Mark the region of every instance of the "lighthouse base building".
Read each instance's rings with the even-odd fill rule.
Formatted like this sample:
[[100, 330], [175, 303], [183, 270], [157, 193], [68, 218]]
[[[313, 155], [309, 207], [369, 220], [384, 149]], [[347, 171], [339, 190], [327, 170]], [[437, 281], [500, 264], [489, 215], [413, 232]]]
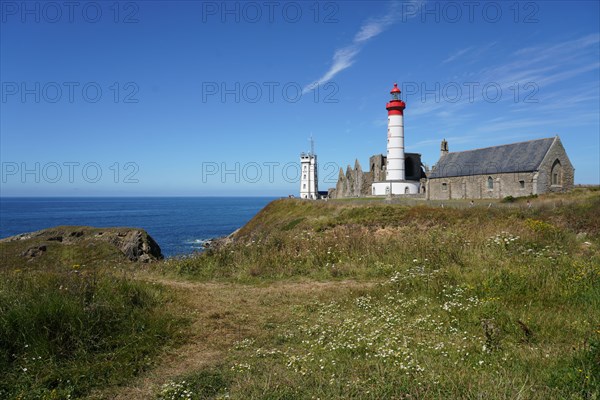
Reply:
[[376, 196], [391, 195], [419, 194], [420, 190], [420, 182], [402, 181], [383, 181], [373, 183], [371, 188], [372, 190], [372, 195]]
[[376, 170], [376, 164], [381, 165], [379, 176], [374, 179], [371, 185], [371, 192], [367, 193], [374, 196], [395, 195], [416, 195], [422, 193], [422, 179], [426, 178], [424, 168], [421, 162], [421, 154], [415, 153], [405, 153], [405, 181], [385, 181], [385, 173], [387, 162], [387, 157], [380, 155], [371, 157], [371, 159], [376, 158], [380, 158], [382, 163], [371, 163], [371, 171]]

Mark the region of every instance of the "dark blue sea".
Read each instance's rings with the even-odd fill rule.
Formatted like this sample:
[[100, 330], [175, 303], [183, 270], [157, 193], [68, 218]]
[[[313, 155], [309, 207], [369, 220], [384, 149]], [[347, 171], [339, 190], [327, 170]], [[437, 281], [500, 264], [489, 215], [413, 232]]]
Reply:
[[189, 254], [202, 249], [202, 243], [208, 239], [227, 235], [248, 222], [254, 215], [274, 198], [266, 197], [144, 197], [136, 198], [124, 197], [40, 198], [27, 198], [1, 197], [0, 202], [0, 238], [47, 228], [59, 225], [81, 225], [97, 227], [114, 227], [119, 226], [143, 228], [157, 241], [166, 257]]

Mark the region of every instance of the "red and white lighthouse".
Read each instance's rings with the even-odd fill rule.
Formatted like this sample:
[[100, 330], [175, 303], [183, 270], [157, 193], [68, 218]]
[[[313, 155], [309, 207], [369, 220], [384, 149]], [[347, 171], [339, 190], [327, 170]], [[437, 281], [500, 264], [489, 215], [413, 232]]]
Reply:
[[404, 102], [399, 98], [401, 92], [396, 83], [394, 83], [394, 87], [390, 92], [391, 96], [391, 100], [385, 105], [388, 112], [387, 151], [387, 159], [386, 180], [391, 181], [405, 181], [405, 169], [404, 132], [404, 118], [403, 114], [406, 106]]
[[392, 195], [419, 194], [420, 182], [413, 180], [407, 180], [405, 168], [406, 164], [405, 155], [404, 130], [404, 112], [406, 105], [400, 98], [401, 91], [398, 87], [397, 83], [394, 83], [394, 88], [390, 91], [391, 97], [390, 101], [385, 105], [388, 113], [387, 148], [386, 175], [386, 180], [372, 183], [372, 195]]

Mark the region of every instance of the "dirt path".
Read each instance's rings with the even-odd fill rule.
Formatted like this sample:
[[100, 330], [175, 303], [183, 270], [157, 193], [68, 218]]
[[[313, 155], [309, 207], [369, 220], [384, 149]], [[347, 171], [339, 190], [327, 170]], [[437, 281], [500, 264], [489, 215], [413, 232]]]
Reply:
[[141, 275], [136, 278], [167, 286], [173, 290], [178, 300], [174, 306], [176, 311], [191, 319], [191, 324], [185, 328], [186, 342], [181, 346], [167, 351], [158, 361], [155, 367], [143, 374], [130, 384], [124, 387], [110, 389], [93, 393], [88, 399], [148, 400], [152, 398], [160, 386], [179, 376], [219, 364], [225, 361], [228, 349], [238, 340], [265, 335], [264, 324], [278, 324], [286, 321], [290, 307], [308, 302], [337, 296], [343, 292], [365, 289], [374, 285], [374, 282], [338, 281], [326, 281], [276, 282], [268, 285], [254, 286], [228, 283], [196, 282]]

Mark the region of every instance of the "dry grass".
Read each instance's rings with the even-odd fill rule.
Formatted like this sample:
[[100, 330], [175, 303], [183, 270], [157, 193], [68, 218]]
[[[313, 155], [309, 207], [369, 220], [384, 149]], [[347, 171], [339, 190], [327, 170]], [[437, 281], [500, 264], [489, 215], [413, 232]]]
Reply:
[[228, 368], [229, 352], [235, 342], [251, 337], [261, 340], [269, 340], [274, 329], [288, 322], [290, 316], [298, 305], [321, 301], [329, 301], [349, 293], [372, 287], [375, 283], [350, 281], [330, 282], [278, 282], [268, 285], [254, 286], [211, 282], [203, 283], [169, 279], [151, 274], [141, 273], [135, 278], [169, 287], [179, 300], [179, 308], [176, 312], [189, 318], [191, 323], [185, 330], [186, 339], [184, 344], [165, 353], [157, 362], [157, 367], [125, 387], [121, 388], [112, 388], [92, 394], [89, 399], [112, 399], [145, 400], [151, 398], [163, 385], [176, 378], [187, 375], [194, 371]]
[[201, 256], [170, 260], [142, 270], [119, 266], [131, 278], [152, 283], [173, 295], [168, 311], [190, 323], [179, 332], [185, 338], [181, 346], [167, 348], [155, 361], [154, 367], [123, 387], [111, 387], [92, 393], [92, 399], [176, 399], [187, 390], [193, 398], [278, 399], [301, 399], [518, 398], [539, 399], [554, 398], [591, 399], [600, 397], [600, 193], [583, 189], [565, 196], [552, 195], [533, 199], [531, 210], [524, 202], [469, 205], [467, 201], [428, 205], [389, 204], [379, 201], [316, 202], [285, 200], [272, 202], [238, 233], [236, 243], [208, 251]]
[[[246, 296], [249, 287], [274, 288], [299, 279], [333, 282], [351, 279], [360, 283], [385, 282], [334, 294], [327, 288], [328, 298], [320, 298], [307, 289], [283, 302], [277, 295], [252, 316], [258, 329], [249, 330], [224, 352], [218, 388], [210, 393], [235, 398], [362, 398], [572, 398], [577, 399], [596, 398], [600, 393], [600, 267], [600, 197], [597, 192], [582, 191], [564, 196], [534, 198], [531, 210], [522, 202], [471, 207], [458, 201], [439, 207], [387, 203], [275, 201], [239, 232], [236, 243], [195, 258], [167, 261], [162, 267], [167, 276], [183, 276], [205, 282], [227, 282], [233, 293]], [[176, 398], [182, 378], [193, 393], [202, 393], [206, 380], [189, 371], [170, 385], [170, 398]]]

